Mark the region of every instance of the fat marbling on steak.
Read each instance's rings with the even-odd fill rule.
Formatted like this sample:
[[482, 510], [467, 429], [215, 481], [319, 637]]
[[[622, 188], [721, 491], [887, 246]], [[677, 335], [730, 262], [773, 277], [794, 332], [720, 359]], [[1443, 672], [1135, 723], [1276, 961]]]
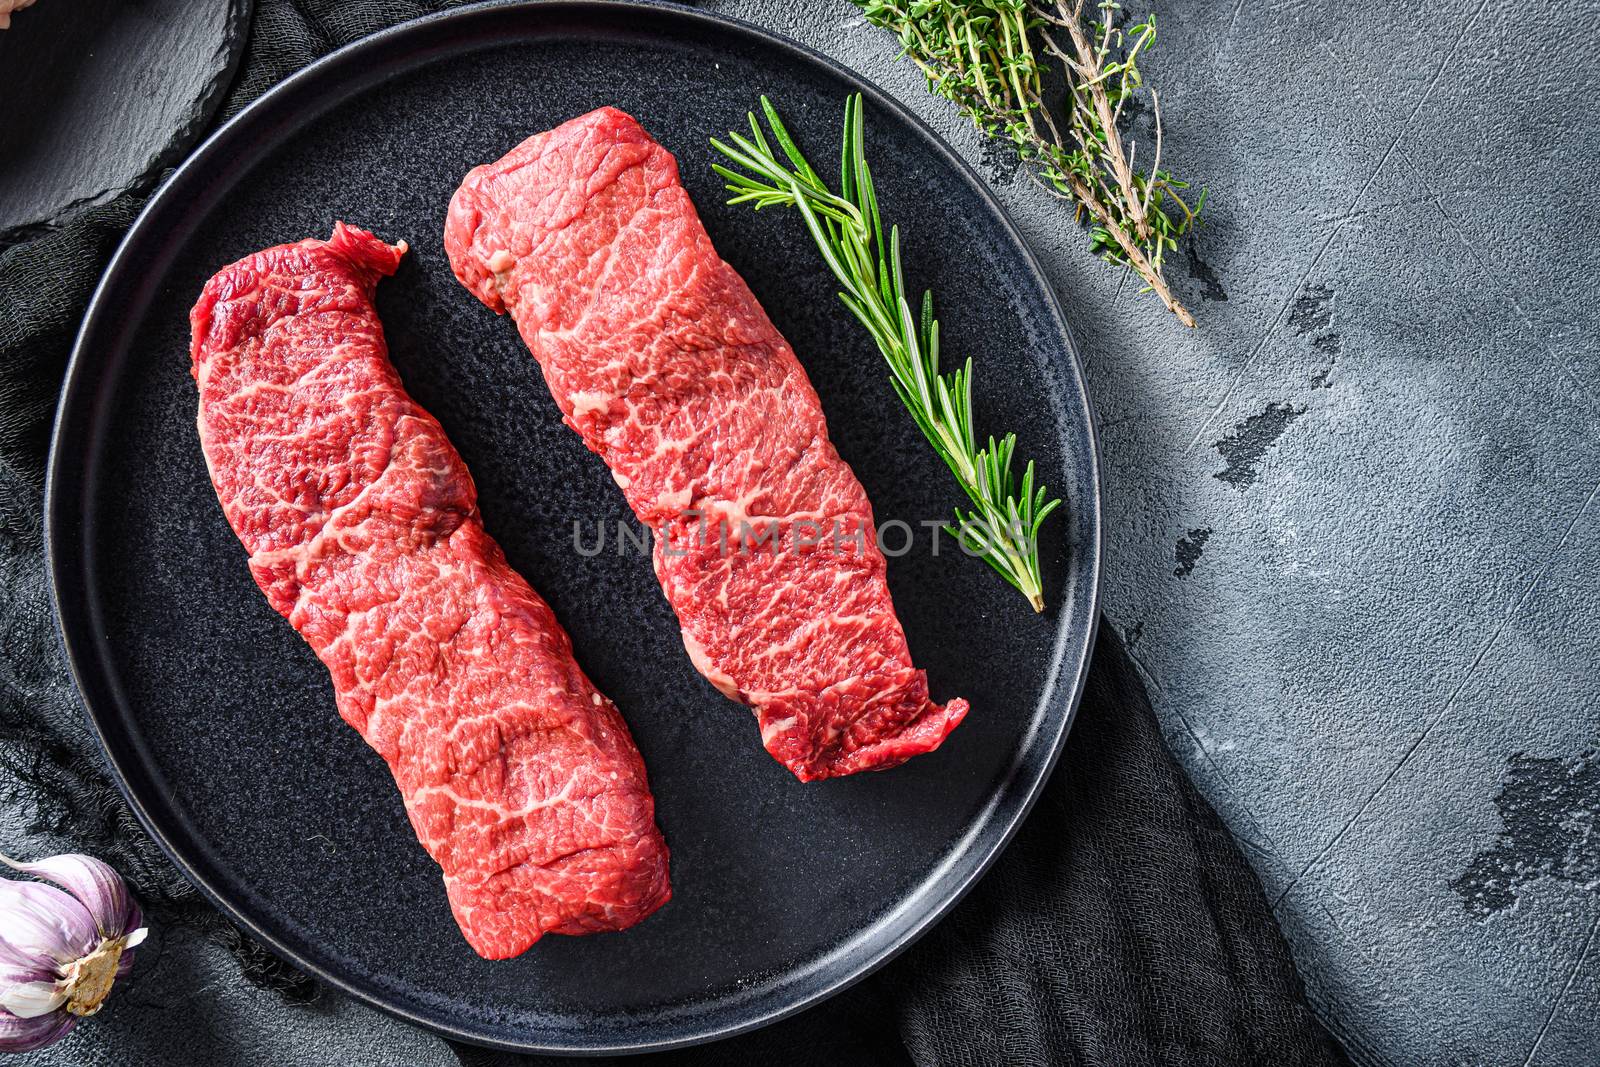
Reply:
[[545, 602], [509, 565], [480, 522], [474, 482], [437, 421], [408, 396], [391, 362], [372, 298], [379, 278], [393, 273], [404, 250], [340, 222], [328, 241], [310, 239], [254, 253], [214, 275], [191, 313], [193, 374], [199, 387], [199, 432], [210, 475], [227, 518], [248, 552], [251, 572], [270, 602], [305, 639], [332, 674], [339, 713], [388, 762], [419, 840], [442, 868], [450, 906], [469, 944], [488, 959], [516, 956], [546, 933], [580, 934], [628, 928], [669, 899], [667, 850], [657, 826], [643, 762], [616, 707], [598, 691], [573, 659], [570, 641]]
[[891, 600], [868, 497], [830, 441], [818, 398], [801, 364], [739, 275], [719, 257], [678, 177], [676, 162], [631, 116], [604, 107], [525, 141], [500, 160], [471, 170], [451, 201], [444, 240], [456, 277], [489, 308], [512, 315], [568, 424], [605, 460], [633, 510], [653, 531], [655, 572], [680, 621], [684, 644], [695, 666], [722, 692], [755, 708], [764, 746], [803, 781], [889, 767], [936, 748], [967, 712], [966, 701], [932, 702], [924, 673], [914, 667]]

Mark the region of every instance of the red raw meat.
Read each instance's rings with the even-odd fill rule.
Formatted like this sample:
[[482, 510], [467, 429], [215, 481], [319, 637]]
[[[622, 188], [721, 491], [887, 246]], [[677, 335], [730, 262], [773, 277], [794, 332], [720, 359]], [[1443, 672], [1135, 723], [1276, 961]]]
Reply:
[[655, 533], [654, 565], [694, 665], [724, 694], [755, 707], [764, 746], [803, 781], [889, 767], [936, 748], [967, 712], [967, 701], [932, 702], [924, 672], [915, 669], [891, 601], [867, 495], [830, 442], [821, 405], [802, 366], [738, 274], [717, 255], [682, 184], [673, 158], [625, 112], [605, 107], [526, 140], [501, 159], [470, 172], [451, 201], [444, 242], [457, 278], [488, 307], [513, 316], [567, 422], [608, 465], [634, 511]]
[[404, 250], [340, 222], [329, 241], [307, 240], [254, 253], [212, 277], [191, 314], [193, 372], [199, 387], [199, 432], [210, 474], [228, 520], [249, 553], [250, 571], [274, 608], [290, 621], [332, 673], [340, 715], [388, 762], [419, 840], [442, 868], [451, 908], [470, 946], [487, 958], [515, 957], [546, 933], [583, 934], [628, 928], [669, 900], [668, 850], [657, 827], [643, 763], [621, 716], [574, 662], [570, 641], [544, 600], [514, 571], [482, 526], [472, 479], [437, 421], [408, 397], [391, 362], [372, 298], [379, 278], [393, 273]]

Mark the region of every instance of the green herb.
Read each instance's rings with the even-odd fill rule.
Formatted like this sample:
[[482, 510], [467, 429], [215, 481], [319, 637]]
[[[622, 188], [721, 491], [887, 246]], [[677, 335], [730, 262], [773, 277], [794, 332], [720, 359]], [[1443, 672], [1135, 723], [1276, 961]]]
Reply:
[[[955, 103], [983, 134], [1010, 142], [1042, 187], [1076, 204], [1080, 220], [1085, 212], [1091, 219], [1091, 249], [1109, 262], [1133, 268], [1186, 327], [1196, 325], [1192, 315], [1174, 298], [1163, 276], [1163, 257], [1197, 221], [1205, 199], [1203, 190], [1192, 206], [1179, 193], [1189, 185], [1161, 168], [1161, 106], [1154, 88], [1146, 89], [1154, 118], [1154, 159], [1148, 172], [1134, 168], [1135, 144], [1123, 134], [1129, 105], [1144, 87], [1137, 62], [1157, 38], [1154, 15], [1125, 29], [1117, 24], [1121, 4], [1108, 0], [1092, 6], [1080, 0], [855, 0], [869, 22], [892, 31], [926, 76], [931, 91]], [[1044, 99], [1048, 72], [1056, 68], [1066, 82], [1067, 100], [1059, 121]]]
[[760, 98], [767, 124], [785, 159], [776, 155], [754, 113], [748, 114], [751, 134], [729, 133], [727, 143], [713, 138], [710, 144], [744, 172], [714, 163], [714, 169], [727, 180], [734, 205], [797, 207], [824, 260], [843, 288], [839, 298], [868, 330], [889, 365], [894, 388], [926, 437], [949, 466], [974, 507], [970, 510], [955, 509], [956, 523], [945, 528], [970, 552], [983, 557], [1040, 612], [1044, 605], [1037, 547], [1037, 530], [1061, 500], [1048, 500], [1045, 487], [1035, 486], [1034, 465], [1028, 462], [1019, 487], [1011, 470], [1016, 435], [1012, 433], [979, 449], [972, 417], [972, 360], [950, 375], [940, 374], [940, 341], [931, 292], [923, 292], [918, 315], [908, 300], [897, 225], [885, 232], [865, 154], [862, 100], [855, 94], [846, 101], [839, 192], [832, 192], [797, 147], [770, 101]]

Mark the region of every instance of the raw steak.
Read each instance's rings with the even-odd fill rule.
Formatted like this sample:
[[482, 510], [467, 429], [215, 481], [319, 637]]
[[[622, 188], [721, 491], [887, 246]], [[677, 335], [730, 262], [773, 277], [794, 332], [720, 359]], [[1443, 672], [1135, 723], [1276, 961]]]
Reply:
[[578, 934], [624, 929], [669, 900], [668, 851], [658, 830], [642, 761], [619, 713], [575, 664], [569, 639], [544, 601], [510, 566], [481, 523], [472, 479], [438, 423], [406, 394], [389, 357], [372, 296], [379, 278], [393, 273], [404, 250], [340, 222], [329, 241], [307, 240], [254, 253], [212, 277], [191, 314], [193, 372], [199, 387], [199, 433], [211, 477], [228, 520], [250, 554], [249, 568], [273, 607], [290, 621], [332, 673], [339, 712], [390, 765], [418, 838], [442, 868], [451, 908], [470, 946], [488, 959], [516, 956], [547, 932]]
[[444, 240], [456, 277], [489, 308], [512, 314], [568, 424], [606, 461], [634, 512], [653, 530], [655, 571], [677, 615], [693, 665], [723, 693], [755, 707], [764, 746], [803, 781], [889, 767], [937, 747], [968, 710], [960, 698], [942, 706], [930, 700], [925, 673], [914, 668], [892, 605], [868, 500], [859, 482], [831, 444], [817, 396], [800, 364], [743, 281], [715, 251], [678, 176], [675, 159], [624, 112], [605, 107], [526, 141], [498, 161], [472, 170], [452, 198]]

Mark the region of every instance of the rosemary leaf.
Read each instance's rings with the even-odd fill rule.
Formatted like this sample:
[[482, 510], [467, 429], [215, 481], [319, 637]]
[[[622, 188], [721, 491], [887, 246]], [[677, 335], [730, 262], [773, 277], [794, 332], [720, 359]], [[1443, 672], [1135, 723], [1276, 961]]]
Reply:
[[726, 180], [731, 204], [795, 207], [827, 266], [842, 288], [838, 298], [869, 333], [888, 365], [893, 388], [934, 450], [949, 467], [972, 507], [954, 509], [954, 522], [944, 528], [970, 552], [980, 556], [1040, 612], [1044, 604], [1037, 540], [1041, 524], [1062, 503], [1035, 484], [1034, 464], [1028, 463], [1019, 488], [1012, 473], [1015, 433], [978, 449], [972, 414], [973, 363], [970, 357], [953, 374], [941, 374], [939, 326], [929, 290], [915, 306], [908, 296], [898, 225], [885, 232], [865, 151], [863, 102], [858, 93], [846, 99], [838, 193], [829, 189], [793, 140], [774, 106], [764, 95], [760, 102], [766, 125], [784, 158], [775, 153], [753, 111], [749, 116], [753, 137], [733, 132], [709, 143], [742, 171], [714, 163], [712, 169]]

